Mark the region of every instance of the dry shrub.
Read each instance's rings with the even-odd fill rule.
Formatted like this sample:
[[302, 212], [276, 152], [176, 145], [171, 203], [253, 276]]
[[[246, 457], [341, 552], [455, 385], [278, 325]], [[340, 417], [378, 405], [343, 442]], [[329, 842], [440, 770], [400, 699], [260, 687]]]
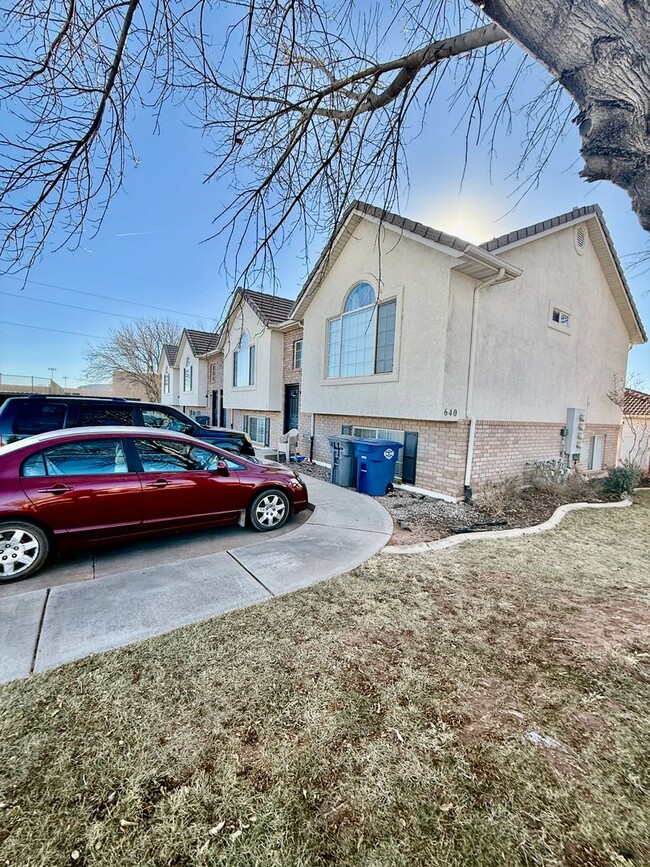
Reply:
[[474, 500], [476, 506], [488, 513], [497, 516], [507, 511], [514, 501], [520, 499], [523, 491], [526, 486], [522, 478], [515, 476], [488, 483], [475, 495]]

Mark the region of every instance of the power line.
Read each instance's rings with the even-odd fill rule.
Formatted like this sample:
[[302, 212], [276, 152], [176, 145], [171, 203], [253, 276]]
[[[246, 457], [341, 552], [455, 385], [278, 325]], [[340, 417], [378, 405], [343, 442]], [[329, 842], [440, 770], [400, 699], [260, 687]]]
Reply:
[[27, 328], [44, 331], [67, 334], [86, 337], [97, 339], [103, 339], [101, 336], [84, 333], [79, 332], [48, 328], [0, 320], [0, 325], [7, 325], [15, 327]]
[[137, 321], [138, 317], [128, 315], [128, 314], [115, 313], [108, 311], [104, 311], [93, 308], [88, 308], [81, 306], [68, 304], [61, 302], [52, 301], [45, 299], [36, 298], [26, 295], [22, 295], [0, 291], [0, 295], [13, 298], [17, 298], [21, 300], [28, 300], [82, 311], [98, 313], [105, 315], [109, 315], [118, 317], [122, 319], [129, 319]]
[[203, 314], [190, 313], [143, 303], [130, 301], [125, 299], [105, 295], [71, 288], [31, 279], [23, 280], [20, 278], [6, 275], [7, 279], [11, 279], [23, 283], [28, 283], [78, 294], [86, 295], [103, 299], [131, 305], [184, 316], [190, 318], [205, 318]]

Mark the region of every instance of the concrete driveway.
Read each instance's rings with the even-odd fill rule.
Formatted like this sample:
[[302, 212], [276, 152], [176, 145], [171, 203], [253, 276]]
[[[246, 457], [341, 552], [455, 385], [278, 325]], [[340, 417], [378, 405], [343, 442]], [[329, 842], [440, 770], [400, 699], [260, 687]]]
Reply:
[[153, 636], [322, 581], [355, 568], [386, 545], [393, 532], [392, 518], [374, 499], [315, 479], [307, 479], [313, 511], [298, 516], [280, 531], [262, 535], [238, 528], [224, 528], [138, 544], [68, 559], [27, 581], [0, 586], [0, 682], [16, 679], [83, 657]]

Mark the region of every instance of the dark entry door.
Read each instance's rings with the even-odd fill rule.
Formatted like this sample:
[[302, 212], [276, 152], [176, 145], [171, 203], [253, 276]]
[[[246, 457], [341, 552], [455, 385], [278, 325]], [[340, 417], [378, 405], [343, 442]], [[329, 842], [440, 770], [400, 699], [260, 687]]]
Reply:
[[298, 429], [299, 425], [299, 408], [300, 388], [299, 384], [285, 385], [284, 427], [284, 432], [294, 429]]
[[214, 389], [212, 392], [211, 421], [211, 424], [215, 426], [220, 426], [220, 415], [219, 411], [220, 399], [220, 391]]

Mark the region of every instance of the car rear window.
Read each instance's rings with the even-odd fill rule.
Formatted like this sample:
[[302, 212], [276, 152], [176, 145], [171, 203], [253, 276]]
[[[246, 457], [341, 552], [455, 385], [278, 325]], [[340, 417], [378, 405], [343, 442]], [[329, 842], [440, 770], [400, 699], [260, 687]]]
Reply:
[[22, 465], [22, 477], [103, 475], [129, 472], [121, 440], [108, 440], [68, 442], [46, 449], [27, 458]]
[[67, 409], [67, 404], [45, 404], [26, 401], [19, 406], [15, 417], [13, 433], [23, 435], [34, 435], [53, 430], [64, 428]]

